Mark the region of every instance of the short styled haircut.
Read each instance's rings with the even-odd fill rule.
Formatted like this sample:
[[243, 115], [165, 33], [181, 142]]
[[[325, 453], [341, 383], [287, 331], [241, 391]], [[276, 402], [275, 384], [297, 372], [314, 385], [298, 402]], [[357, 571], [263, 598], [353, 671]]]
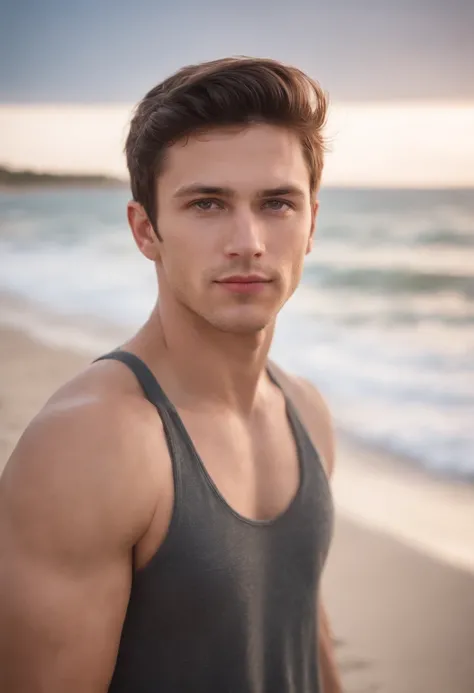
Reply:
[[156, 232], [156, 180], [163, 168], [167, 147], [193, 133], [219, 127], [266, 123], [288, 128], [299, 136], [309, 171], [311, 192], [315, 192], [319, 187], [323, 166], [325, 147], [323, 132], [327, 117], [328, 99], [320, 85], [297, 68], [266, 58], [231, 57], [184, 67], [150, 90], [135, 109], [125, 147], [133, 199], [142, 205]]

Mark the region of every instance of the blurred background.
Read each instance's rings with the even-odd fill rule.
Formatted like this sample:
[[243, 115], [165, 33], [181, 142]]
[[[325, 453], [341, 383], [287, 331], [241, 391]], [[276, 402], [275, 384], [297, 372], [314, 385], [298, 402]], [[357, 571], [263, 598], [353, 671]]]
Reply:
[[145, 319], [155, 299], [154, 269], [136, 250], [126, 224], [125, 205], [129, 197], [123, 147], [132, 108], [147, 90], [184, 64], [235, 54], [272, 57], [297, 65], [317, 79], [330, 94], [329, 144], [315, 249], [307, 261], [302, 286], [281, 315], [272, 356], [284, 366], [313, 380], [328, 398], [338, 430], [339, 458], [333, 487], [339, 512], [336, 538], [325, 584], [338, 643], [338, 655], [348, 691], [369, 693], [474, 692], [474, 228], [474, 3], [470, 0], [334, 0], [330, 3], [295, 0], [288, 6], [278, 2], [155, 2], [27, 0], [15, 4], [1, 1], [0, 54], [0, 470], [26, 423], [56, 386], [94, 356], [115, 346]]

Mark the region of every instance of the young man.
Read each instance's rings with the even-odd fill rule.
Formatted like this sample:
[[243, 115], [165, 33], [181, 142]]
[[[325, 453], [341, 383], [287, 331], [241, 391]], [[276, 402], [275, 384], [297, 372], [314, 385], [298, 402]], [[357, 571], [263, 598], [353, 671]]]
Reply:
[[156, 265], [160, 297], [147, 323], [126, 345], [92, 365], [53, 396], [24, 433], [5, 470], [0, 487], [0, 689], [5, 693], [308, 693], [340, 691], [318, 587], [332, 532], [332, 507], [328, 481], [334, 456], [329, 414], [318, 392], [310, 385], [279, 370], [267, 360], [277, 315], [300, 281], [304, 257], [311, 249], [318, 203], [316, 197], [323, 164], [323, 128], [328, 104], [320, 87], [300, 71], [266, 59], [232, 58], [185, 68], [150, 91], [136, 109], [126, 146], [134, 201], [128, 204], [128, 220], [139, 250]]

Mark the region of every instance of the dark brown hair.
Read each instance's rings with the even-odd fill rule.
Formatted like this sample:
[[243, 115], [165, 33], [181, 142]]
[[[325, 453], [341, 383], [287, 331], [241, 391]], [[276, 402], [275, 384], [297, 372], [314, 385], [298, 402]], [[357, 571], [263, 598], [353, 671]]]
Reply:
[[300, 136], [310, 175], [311, 190], [316, 191], [320, 183], [325, 148], [322, 131], [326, 121], [328, 103], [327, 98], [320, 85], [300, 70], [271, 59], [240, 57], [231, 57], [184, 67], [148, 92], [136, 108], [130, 127], [125, 148], [133, 198], [142, 205], [156, 231], [156, 178], [162, 169], [167, 148], [175, 142], [195, 132], [215, 127], [263, 122], [291, 128]]

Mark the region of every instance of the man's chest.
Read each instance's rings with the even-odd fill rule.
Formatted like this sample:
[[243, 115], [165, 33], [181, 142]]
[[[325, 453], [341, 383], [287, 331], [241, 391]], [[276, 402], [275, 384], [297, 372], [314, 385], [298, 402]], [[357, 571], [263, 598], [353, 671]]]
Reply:
[[237, 417], [226, 414], [205, 415], [181, 413], [181, 417], [197, 453], [198, 463], [202, 465], [223, 498], [231, 508], [244, 517], [255, 520], [270, 520], [282, 513], [290, 503], [297, 491], [300, 480], [300, 468], [296, 444], [291, 426], [283, 403], [272, 409], [271, 414], [258, 416], [251, 422], [244, 422]]

